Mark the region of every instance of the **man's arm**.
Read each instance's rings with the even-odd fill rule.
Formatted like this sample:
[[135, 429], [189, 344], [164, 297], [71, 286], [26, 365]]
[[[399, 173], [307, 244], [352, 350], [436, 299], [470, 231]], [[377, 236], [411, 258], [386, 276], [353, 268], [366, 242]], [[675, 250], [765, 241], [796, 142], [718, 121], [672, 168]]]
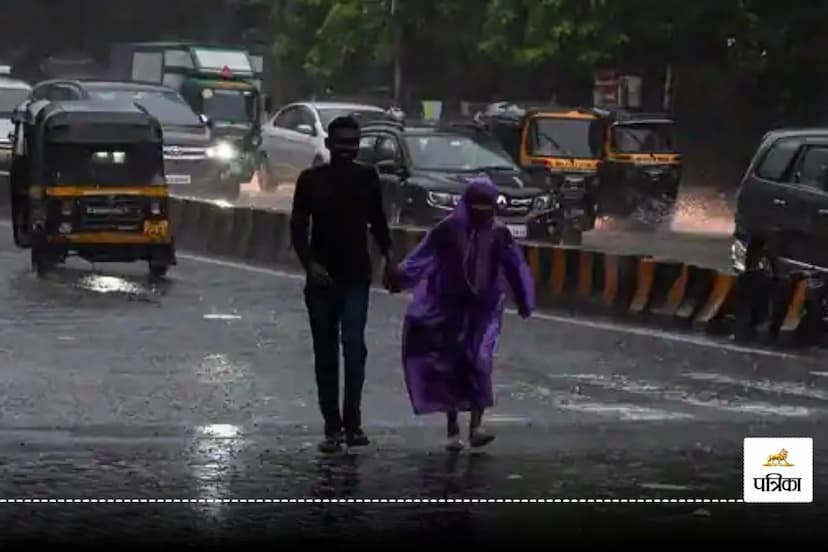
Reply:
[[371, 168], [370, 170], [366, 171], [370, 193], [371, 193], [369, 218], [370, 230], [378, 246], [381, 253], [386, 260], [390, 259], [391, 239], [390, 232], [386, 215], [383, 206], [381, 186], [378, 173], [375, 169]]
[[311, 262], [311, 253], [309, 239], [310, 217], [311, 206], [310, 203], [310, 192], [309, 187], [311, 184], [308, 171], [303, 171], [298, 178], [294, 192], [290, 224], [291, 238], [292, 245], [300, 262], [307, 272]]

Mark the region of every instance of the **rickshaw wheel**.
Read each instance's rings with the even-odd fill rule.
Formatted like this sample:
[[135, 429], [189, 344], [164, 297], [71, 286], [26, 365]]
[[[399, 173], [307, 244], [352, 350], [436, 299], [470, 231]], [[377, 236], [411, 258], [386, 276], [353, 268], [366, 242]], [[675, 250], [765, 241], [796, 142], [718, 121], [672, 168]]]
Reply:
[[150, 273], [153, 277], [160, 278], [166, 276], [169, 268], [169, 264], [156, 263], [149, 261], [149, 269]]
[[56, 263], [56, 259], [51, 255], [40, 248], [34, 247], [31, 250], [31, 262], [33, 271], [39, 276], [43, 276], [53, 269]]

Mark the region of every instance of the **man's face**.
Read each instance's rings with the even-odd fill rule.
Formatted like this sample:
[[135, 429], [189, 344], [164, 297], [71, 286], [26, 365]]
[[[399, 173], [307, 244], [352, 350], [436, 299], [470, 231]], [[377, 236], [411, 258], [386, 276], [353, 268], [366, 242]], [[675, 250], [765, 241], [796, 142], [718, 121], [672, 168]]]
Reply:
[[359, 149], [360, 133], [359, 129], [339, 128], [334, 131], [326, 140], [326, 145], [330, 151], [332, 160], [341, 161], [353, 161], [356, 157]]

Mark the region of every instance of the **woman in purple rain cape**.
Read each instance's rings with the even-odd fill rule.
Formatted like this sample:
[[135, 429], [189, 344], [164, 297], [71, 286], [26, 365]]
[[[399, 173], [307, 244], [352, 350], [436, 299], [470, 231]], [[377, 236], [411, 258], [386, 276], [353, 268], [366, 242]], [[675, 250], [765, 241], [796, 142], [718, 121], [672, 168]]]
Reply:
[[494, 436], [481, 428], [483, 412], [494, 403], [491, 377], [493, 356], [499, 338], [506, 290], [510, 289], [520, 315], [527, 319], [534, 307], [534, 285], [520, 248], [508, 230], [495, 222], [494, 212], [498, 191], [488, 178], [471, 179], [457, 207], [429, 233], [396, 269], [391, 285], [397, 289], [414, 289], [413, 299], [407, 310], [404, 324], [402, 353], [406, 383], [414, 411], [418, 415], [438, 412], [447, 413], [448, 449], [457, 451], [464, 446], [458, 424], [458, 412], [470, 411], [469, 442], [475, 448], [493, 441]]

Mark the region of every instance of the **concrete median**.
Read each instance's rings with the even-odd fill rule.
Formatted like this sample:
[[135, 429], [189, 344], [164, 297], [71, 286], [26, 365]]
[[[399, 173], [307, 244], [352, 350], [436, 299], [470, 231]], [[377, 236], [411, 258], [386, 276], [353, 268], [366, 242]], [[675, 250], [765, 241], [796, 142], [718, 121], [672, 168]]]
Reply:
[[[535, 280], [539, 307], [574, 314], [605, 316], [620, 320], [732, 336], [741, 341], [797, 345], [821, 342], [824, 336], [821, 305], [825, 287], [797, 276], [772, 280], [755, 273], [736, 275], [706, 267], [636, 255], [618, 255], [578, 248], [525, 242], [522, 248]], [[174, 198], [171, 208], [180, 247], [204, 254], [221, 256], [258, 264], [296, 268], [298, 264], [289, 245], [289, 214], [247, 207], [231, 208], [211, 202]], [[422, 228], [396, 227], [392, 230], [393, 258], [400, 260], [416, 246], [426, 233]], [[375, 279], [380, 279], [381, 263], [376, 263]]]

